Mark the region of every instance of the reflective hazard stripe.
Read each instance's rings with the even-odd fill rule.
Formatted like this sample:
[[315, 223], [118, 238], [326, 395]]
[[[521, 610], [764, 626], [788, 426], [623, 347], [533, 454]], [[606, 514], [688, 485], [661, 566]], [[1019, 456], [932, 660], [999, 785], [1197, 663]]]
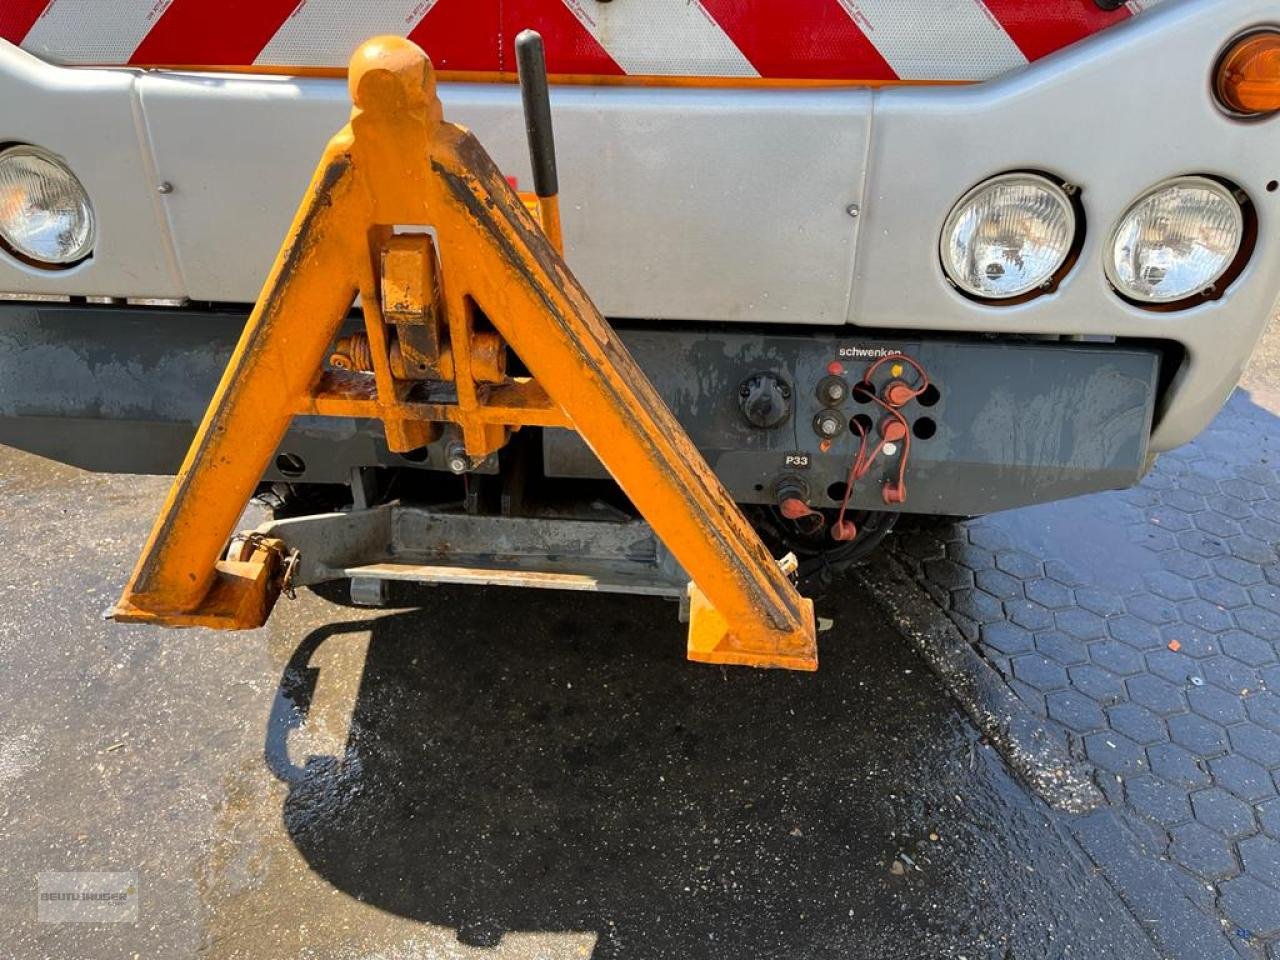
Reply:
[[585, 0], [562, 0], [575, 17], [626, 74], [663, 76], [690, 76], [753, 77], [759, 75], [750, 62], [698, 0], [646, 0], [644, 4], [628, 2], [601, 4]]
[[841, 0], [850, 16], [863, 31], [901, 80], [978, 80], [995, 76], [1026, 64], [1026, 57], [980, 0], [941, 0], [937, 2], [908, 4], [898, 0]]
[[23, 48], [38, 56], [60, 62], [81, 63], [125, 64], [159, 19], [172, 0], [65, 0], [53, 0], [32, 26], [22, 41]]
[[438, 0], [302, 0], [257, 55], [253, 63], [269, 65], [330, 66], [336, 63], [345, 63], [361, 42], [377, 34], [410, 35]]
[[77, 64], [173, 66], [293, 66], [341, 68], [358, 42], [380, 33], [406, 34], [424, 47], [441, 70], [511, 74], [513, 36], [528, 26], [543, 31], [550, 72], [564, 74], [790, 79], [858, 82], [983, 80], [1013, 69], [1152, 7], [1158, 0], [1130, 0], [1117, 11], [1102, 11], [1090, 0], [631, 0], [607, 4], [591, 0], [0, 0], [0, 36], [49, 61]]

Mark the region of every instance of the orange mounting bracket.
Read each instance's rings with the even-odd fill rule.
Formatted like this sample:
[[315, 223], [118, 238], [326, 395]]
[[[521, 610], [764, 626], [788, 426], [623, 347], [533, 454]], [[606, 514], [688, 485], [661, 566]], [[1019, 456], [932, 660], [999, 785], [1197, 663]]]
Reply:
[[[252, 536], [235, 540], [227, 556], [219, 559], [245, 505], [296, 414], [378, 418], [393, 452], [417, 450], [453, 423], [471, 464], [495, 453], [520, 426], [568, 426], [580, 434], [691, 577], [688, 656], [706, 662], [816, 670], [815, 613], [759, 539], [530, 213], [469, 130], [444, 121], [431, 63], [421, 49], [401, 37], [378, 37], [363, 43], [350, 62], [351, 120], [330, 142], [113, 617], [119, 621], [245, 629], [265, 623], [290, 566], [279, 541]], [[425, 380], [452, 380], [457, 402], [425, 402], [415, 390]], [[365, 333], [333, 344], [358, 292]], [[532, 376], [508, 377], [504, 365], [507, 347], [515, 351]]]

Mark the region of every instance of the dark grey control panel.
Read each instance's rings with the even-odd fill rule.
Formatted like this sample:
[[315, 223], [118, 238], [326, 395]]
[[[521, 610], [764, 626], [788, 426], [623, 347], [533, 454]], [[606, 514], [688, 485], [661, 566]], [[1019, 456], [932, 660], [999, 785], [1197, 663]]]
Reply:
[[[622, 332], [626, 344], [727, 487], [739, 502], [772, 502], [781, 481], [801, 480], [814, 506], [838, 506], [863, 431], [881, 451], [856, 487], [850, 501], [859, 508], [976, 514], [1132, 484], [1143, 471], [1157, 388], [1160, 355], [1154, 351], [1104, 344], [784, 335], [655, 330]], [[545, 470], [551, 476], [605, 476], [592, 454], [574, 434], [547, 430], [544, 442]], [[906, 503], [886, 504], [881, 488], [895, 480], [905, 455]], [[903, 437], [903, 425], [885, 406], [898, 410], [911, 436]], [[926, 389], [914, 367], [913, 359], [929, 376]]]

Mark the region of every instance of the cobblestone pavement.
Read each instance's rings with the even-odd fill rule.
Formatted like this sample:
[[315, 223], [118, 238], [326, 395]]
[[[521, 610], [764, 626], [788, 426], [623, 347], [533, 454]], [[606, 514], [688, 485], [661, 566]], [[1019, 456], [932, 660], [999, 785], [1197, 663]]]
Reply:
[[1280, 420], [1242, 389], [1197, 442], [1162, 457], [1141, 487], [894, 536], [890, 547], [1012, 689], [1064, 739], [1072, 753], [1096, 769], [1096, 779], [1146, 854], [1166, 863], [1191, 903], [1218, 920], [1240, 954], [1280, 959]]

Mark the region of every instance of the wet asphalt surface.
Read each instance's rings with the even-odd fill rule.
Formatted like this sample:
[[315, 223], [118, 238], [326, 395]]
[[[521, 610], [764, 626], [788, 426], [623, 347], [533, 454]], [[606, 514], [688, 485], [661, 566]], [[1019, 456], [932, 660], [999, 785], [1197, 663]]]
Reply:
[[[280, 604], [268, 629], [238, 635], [117, 626], [99, 619], [125, 577], [166, 484], [161, 479], [94, 476], [5, 450], [0, 453], [4, 548], [0, 555], [0, 954], [8, 958], [105, 958], [768, 957], [1156, 957], [1147, 937], [1048, 809], [1014, 780], [924, 665], [853, 584], [821, 606], [837, 623], [823, 638], [823, 669], [815, 676], [693, 666], [682, 660], [683, 631], [666, 601], [442, 588], [426, 592], [421, 609], [370, 612], [331, 604], [311, 594]], [[134, 925], [36, 923], [36, 874], [48, 870], [138, 870], [141, 919]]]
[[[164, 479], [96, 476], [0, 448], [0, 956], [7, 958], [335, 958], [349, 960], [497, 957], [1094, 958], [1203, 957], [1192, 921], [1206, 921], [1242, 957], [1267, 955], [1259, 930], [1241, 930], [1227, 891], [1250, 885], [1249, 916], [1265, 918], [1280, 871], [1242, 856], [1271, 834], [1261, 805], [1229, 839], [1234, 865], [1174, 843], [1178, 830], [1202, 833], [1195, 793], [1228, 792], [1229, 780], [1189, 782], [1153, 796], [1188, 814], [1163, 826], [1136, 809], [1134, 787], [1156, 779], [1140, 765], [1115, 771], [1104, 750], [1136, 715], [1127, 699], [1103, 699], [1107, 728], [1078, 734], [1050, 704], [1098, 689], [1099, 640], [1082, 637], [1083, 661], [1055, 628], [1029, 632], [1031, 649], [1005, 654], [1031, 583], [1053, 580], [1043, 554], [1080, 541], [1081, 500], [1052, 514], [1010, 515], [996, 525], [1016, 538], [1008, 550], [1038, 558], [1040, 573], [985, 621], [966, 623], [956, 602], [991, 574], [954, 586], [919, 572], [920, 612], [949, 616], [996, 677], [1093, 773], [1107, 806], [1083, 817], [1051, 810], [1008, 766], [856, 578], [818, 604], [836, 626], [822, 637], [819, 674], [764, 673], [687, 664], [674, 608], [662, 600], [499, 590], [423, 589], [410, 608], [368, 611], [306, 595], [280, 603], [268, 628], [237, 635], [118, 626], [100, 620], [125, 579], [167, 484]], [[54, 870], [137, 870], [140, 905], [137, 924], [49, 924], [36, 921], [37, 873]], [[1277, 397], [1277, 336], [1265, 341], [1247, 385], [1259, 432], [1271, 436]], [[936, 536], [979, 573], [986, 521]], [[1248, 760], [1234, 746], [1241, 719], [1218, 750], [1193, 759], [1206, 773]], [[1053, 614], [1078, 625], [1093, 597], [1080, 586]], [[1143, 664], [1118, 669], [1131, 689], [1161, 669]], [[1179, 747], [1176, 711], [1161, 729]], [[1043, 647], [1064, 661], [1061, 681]]]

